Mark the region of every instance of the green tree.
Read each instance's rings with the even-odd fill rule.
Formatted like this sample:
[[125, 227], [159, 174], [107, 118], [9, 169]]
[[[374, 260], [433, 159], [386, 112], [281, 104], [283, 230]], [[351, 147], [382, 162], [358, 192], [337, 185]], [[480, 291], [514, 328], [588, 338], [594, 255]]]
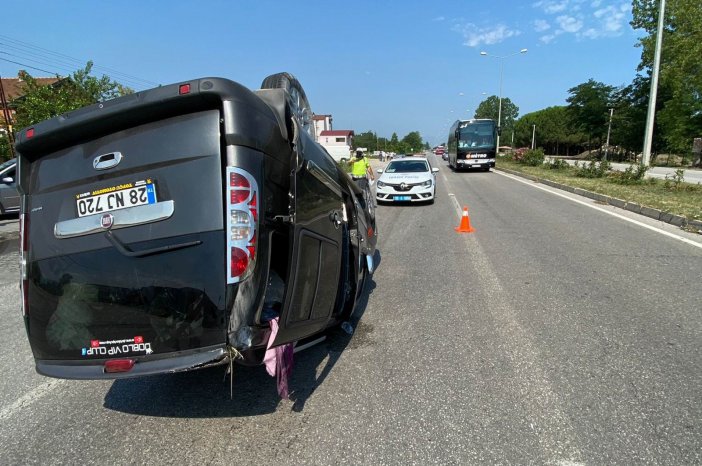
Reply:
[[567, 116], [567, 108], [563, 106], [555, 106], [524, 115], [515, 123], [515, 143], [519, 146], [531, 147], [531, 140], [534, 133], [534, 124], [536, 128], [536, 147], [542, 147], [547, 154], [554, 155], [570, 155], [572, 147], [582, 145], [584, 136], [570, 126]]
[[399, 137], [398, 139], [397, 133], [393, 132], [391, 136], [391, 138], [389, 142], [388, 149], [393, 152], [399, 153]]
[[[668, 0], [665, 12], [658, 94], [657, 118], [661, 130], [653, 135], [662, 135], [669, 148], [679, 153], [686, 153], [690, 151], [693, 138], [702, 136], [702, 39], [702, 9], [698, 0]], [[656, 37], [659, 6], [659, 0], [633, 0], [631, 27], [645, 31], [646, 35], [640, 38], [638, 45], [642, 48], [641, 61], [637, 70], [651, 76]]]
[[[503, 135], [511, 132], [514, 127], [514, 123], [519, 113], [519, 107], [514, 104], [508, 97], [502, 97], [502, 104], [501, 115], [500, 119]], [[479, 104], [475, 112], [475, 118], [485, 118], [492, 119], [496, 122], [498, 121], [500, 101], [498, 96], [493, 95], [488, 97]]]
[[598, 146], [602, 146], [602, 140], [606, 134], [609, 115], [609, 109], [612, 105], [613, 95], [615, 88], [600, 82], [591, 79], [586, 82], [572, 88], [567, 91], [572, 95], [566, 99], [569, 104], [567, 109], [571, 119], [571, 124], [573, 128], [577, 128], [587, 134], [589, 142], [595, 139], [598, 141]]
[[104, 75], [100, 78], [90, 76], [93, 64], [89, 61], [85, 68], [74, 72], [70, 77], [59, 79], [58, 83], [48, 86], [39, 84], [32, 76], [25, 72], [20, 73], [23, 83], [23, 96], [14, 100], [12, 104], [16, 110], [16, 128], [22, 128], [70, 111], [89, 105], [133, 92], [131, 89], [123, 86]]
[[10, 159], [12, 154], [10, 150], [10, 145], [8, 137], [4, 133], [0, 133], [0, 163]]
[[424, 145], [421, 135], [418, 131], [414, 131], [409, 133], [404, 137], [403, 136], [402, 142], [405, 146], [406, 152], [415, 152], [420, 150]]
[[368, 130], [368, 131], [361, 133], [355, 135], [354, 140], [353, 147], [354, 149], [360, 147], [367, 148], [369, 152], [377, 151], [377, 139], [376, 134], [372, 131]]
[[[610, 145], [617, 146], [623, 150], [622, 156], [628, 160], [630, 154], [636, 154], [642, 152], [651, 80], [650, 77], [645, 77], [638, 75], [631, 84], [616, 90], [613, 94], [612, 108], [614, 108], [612, 119]], [[658, 95], [663, 98], [657, 100], [657, 109], [661, 108], [666, 97], [670, 95], [670, 91], [665, 88], [661, 88]], [[653, 141], [653, 152], [658, 152], [662, 149], [665, 142], [664, 138], [655, 137]], [[654, 135], [660, 134], [660, 121], [654, 120]]]

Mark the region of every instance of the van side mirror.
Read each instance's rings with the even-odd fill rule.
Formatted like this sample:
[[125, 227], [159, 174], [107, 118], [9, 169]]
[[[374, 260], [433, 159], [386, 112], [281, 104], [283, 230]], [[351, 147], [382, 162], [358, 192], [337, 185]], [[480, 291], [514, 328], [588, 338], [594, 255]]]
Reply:
[[10, 184], [14, 182], [14, 178], [12, 177], [5, 177], [0, 181], [5, 184]]
[[380, 174], [384, 173], [383, 172], [383, 169], [377, 169], [377, 173]]
[[501, 136], [501, 132], [502, 130], [501, 126], [498, 126], [497, 128], [497, 132], [498, 136]]

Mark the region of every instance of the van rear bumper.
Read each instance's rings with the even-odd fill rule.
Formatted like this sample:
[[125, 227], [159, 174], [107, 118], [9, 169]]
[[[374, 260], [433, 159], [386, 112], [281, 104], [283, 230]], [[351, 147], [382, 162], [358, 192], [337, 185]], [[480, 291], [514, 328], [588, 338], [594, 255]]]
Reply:
[[194, 350], [154, 355], [147, 358], [121, 358], [125, 359], [132, 359], [136, 361], [132, 369], [127, 372], [111, 373], [105, 373], [103, 364], [110, 359], [92, 360], [88, 361], [82, 360], [36, 360], [36, 371], [40, 374], [50, 377], [66, 379], [110, 379], [127, 378], [192, 370], [226, 363], [228, 361], [226, 348], [221, 345]]

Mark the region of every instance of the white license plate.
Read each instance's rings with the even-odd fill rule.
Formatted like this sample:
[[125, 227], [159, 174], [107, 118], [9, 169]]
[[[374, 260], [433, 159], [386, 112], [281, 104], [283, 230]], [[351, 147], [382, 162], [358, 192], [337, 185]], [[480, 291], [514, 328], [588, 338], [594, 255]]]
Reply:
[[472, 168], [478, 168], [482, 166], [479, 164], [474, 164], [473, 163]]
[[106, 188], [87, 193], [80, 194], [76, 196], [76, 204], [79, 217], [107, 212], [147, 204], [152, 204], [157, 203], [155, 185], [151, 180], [147, 180]]

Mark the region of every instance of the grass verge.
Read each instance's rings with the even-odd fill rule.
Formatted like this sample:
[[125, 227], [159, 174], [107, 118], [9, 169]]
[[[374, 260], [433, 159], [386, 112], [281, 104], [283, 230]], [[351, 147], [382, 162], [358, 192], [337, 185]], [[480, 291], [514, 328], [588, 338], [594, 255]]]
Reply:
[[586, 178], [577, 176], [577, 169], [573, 167], [564, 167], [557, 169], [550, 169], [547, 165], [535, 166], [529, 166], [515, 161], [506, 156], [501, 156], [497, 162], [497, 167], [513, 170], [573, 187], [578, 188], [656, 209], [676, 215], [685, 217], [689, 220], [702, 220], [702, 186], [683, 182], [678, 179], [662, 180], [648, 178], [637, 184], [620, 184], [614, 181], [618, 174], [612, 173], [600, 178]]

